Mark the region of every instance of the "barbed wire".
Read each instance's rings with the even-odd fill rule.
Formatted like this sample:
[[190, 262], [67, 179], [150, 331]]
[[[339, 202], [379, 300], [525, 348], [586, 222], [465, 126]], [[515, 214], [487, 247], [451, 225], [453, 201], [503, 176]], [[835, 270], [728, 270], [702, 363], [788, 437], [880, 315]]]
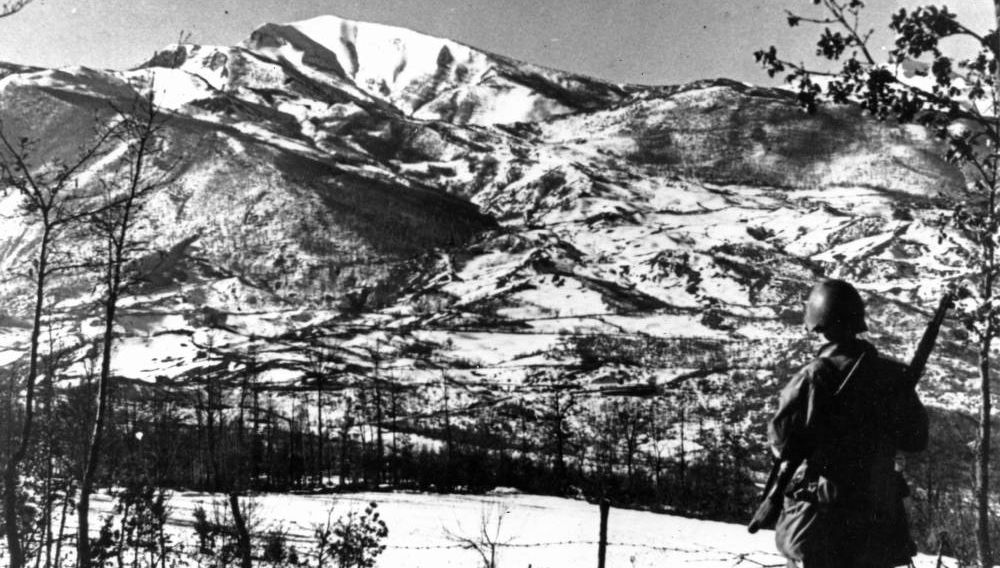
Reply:
[[747, 563], [753, 564], [761, 568], [784, 568], [787, 564], [785, 561], [777, 564], [766, 564], [757, 560], [749, 558], [746, 553], [737, 555], [736, 562], [733, 566], [739, 566], [740, 564]]
[[[585, 545], [600, 545], [600, 540], [565, 540], [533, 543], [506, 542], [493, 544], [498, 548], [542, 548], [554, 546]], [[605, 546], [614, 547], [623, 547], [640, 548], [668, 552], [676, 552], [692, 554], [706, 552], [706, 549], [695, 549], [653, 545], [645, 543], [625, 542], [608, 542]], [[472, 545], [455, 543], [455, 544], [421, 545], [387, 545], [386, 549], [413, 550], [458, 549], [468, 549]], [[711, 547], [707, 547], [707, 551], [714, 551]], [[490, 546], [486, 544], [482, 546]]]
[[[726, 558], [731, 558], [760, 565], [767, 566], [751, 558], [750, 555], [758, 555], [776, 557], [778, 553], [770, 553], [763, 551], [744, 552], [740, 553], [723, 550], [707, 545], [696, 548], [685, 548], [673, 546], [667, 546], [636, 542], [612, 542], [605, 543], [606, 547], [634, 548], [664, 552], [691, 554], [713, 553], [725, 555]], [[558, 541], [540, 542], [496, 542], [492, 546], [498, 548], [545, 548], [559, 546], [596, 546], [600, 544], [600, 540], [584, 539], [571, 539]], [[388, 544], [384, 546], [386, 550], [414, 550], [418, 551], [470, 549], [476, 545], [454, 542], [448, 543], [421, 545], [398, 545]], [[315, 540], [306, 535], [288, 533], [283, 536], [287, 540], [298, 544], [313, 543]], [[190, 541], [174, 543], [175, 550], [184, 551], [189, 548], [197, 550], [198, 544]], [[64, 540], [74, 539], [74, 535], [67, 535]], [[490, 547], [488, 543], [481, 543], [482, 547]], [[4, 548], [0, 542], [0, 549]]]
[[[608, 542], [604, 545], [609, 548], [629, 548], [647, 550], [663, 553], [676, 553], [688, 555], [703, 554], [714, 554], [711, 558], [690, 558], [683, 563], [734, 561], [733, 567], [743, 564], [751, 564], [760, 568], [782, 568], [786, 565], [784, 561], [777, 563], [766, 563], [750, 556], [757, 555], [772, 558], [778, 558], [778, 554], [761, 551], [745, 552], [741, 553], [723, 550], [707, 545], [697, 548], [686, 548], [635, 542]], [[572, 540], [521, 543], [517, 542], [498, 542], [491, 546], [497, 548], [521, 549], [548, 548], [562, 546], [600, 546], [600, 540]], [[418, 551], [461, 550], [471, 550], [476, 546], [472, 544], [453, 543], [443, 544], [424, 545], [385, 545], [385, 550]], [[299, 543], [308, 543], [313, 542], [308, 537], [288, 534], [286, 539]], [[482, 542], [481, 547], [489, 548], [491, 545]], [[302, 551], [308, 556], [316, 553]]]
[[[694, 558], [683, 561], [684, 563], [717, 562], [733, 561], [732, 567], [744, 564], [749, 564], [762, 568], [783, 568], [786, 564], [783, 560], [777, 563], [761, 561], [750, 556], [757, 555], [772, 558], [778, 558], [777, 554], [760, 551], [739, 553], [725, 551], [709, 546], [697, 548], [685, 548], [633, 542], [608, 542], [604, 544], [610, 548], [630, 548], [647, 550], [664, 553], [677, 553], [690, 555], [710, 553], [714, 556], [710, 558]], [[601, 541], [593, 540], [565, 540], [535, 543], [520, 543], [510, 542], [492, 544], [497, 548], [546, 548], [560, 546], [599, 546]], [[437, 545], [387, 545], [385, 549], [400, 550], [413, 550], [417, 551], [471, 549], [474, 545], [464, 544], [439, 544]], [[483, 547], [490, 547], [487, 543]]]
[[[697, 548], [656, 545], [636, 542], [608, 542], [604, 544], [609, 548], [632, 548], [664, 553], [676, 553], [688, 555], [703, 554], [711, 554], [711, 557], [690, 558], [678, 561], [684, 564], [732, 561], [731, 568], [749, 565], [759, 568], [784, 568], [787, 564], [778, 553], [759, 550], [747, 552], [736, 552], [720, 549], [707, 544]], [[561, 546], [597, 546], [601, 541], [584, 539], [543, 542], [520, 543], [516, 542], [499, 542], [492, 544], [494, 548], [537, 549]], [[473, 550], [478, 543], [472, 544], [453, 543], [449, 544], [415, 545], [385, 545], [385, 550], [418, 551], [451, 550]], [[176, 554], [202, 555], [201, 546], [189, 538], [170, 544], [170, 551]], [[283, 538], [296, 545], [313, 544], [315, 540], [305, 535], [284, 532]], [[314, 550], [297, 550], [298, 555], [312, 558], [319, 554]], [[75, 535], [69, 534], [57, 539], [71, 544], [76, 540]], [[4, 557], [6, 543], [0, 542], [0, 558]], [[937, 566], [945, 566], [939, 556]], [[481, 547], [489, 548], [490, 544], [482, 542]], [[180, 526], [190, 526], [190, 523], [180, 523]]]

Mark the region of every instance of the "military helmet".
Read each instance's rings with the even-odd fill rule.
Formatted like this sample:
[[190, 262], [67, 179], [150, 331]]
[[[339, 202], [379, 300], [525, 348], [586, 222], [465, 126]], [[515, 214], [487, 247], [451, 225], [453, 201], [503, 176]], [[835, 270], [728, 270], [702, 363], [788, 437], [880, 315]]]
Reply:
[[804, 320], [806, 328], [810, 331], [820, 332], [831, 329], [838, 328], [854, 333], [867, 331], [864, 303], [858, 291], [848, 282], [841, 280], [831, 279], [821, 282], [813, 287], [806, 302]]

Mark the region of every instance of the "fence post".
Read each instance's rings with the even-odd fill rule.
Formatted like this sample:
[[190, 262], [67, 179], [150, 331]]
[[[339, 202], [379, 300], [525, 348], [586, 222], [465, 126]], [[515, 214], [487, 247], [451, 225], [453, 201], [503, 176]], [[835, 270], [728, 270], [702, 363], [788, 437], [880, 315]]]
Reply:
[[947, 531], [940, 531], [938, 538], [938, 551], [936, 564], [936, 568], [942, 568], [943, 564], [942, 562], [946, 544], [948, 540], [948, 535]]
[[610, 505], [610, 500], [606, 498], [602, 498], [599, 504], [600, 512], [600, 525], [598, 549], [598, 568], [605, 568], [605, 564], [607, 543], [607, 530]]

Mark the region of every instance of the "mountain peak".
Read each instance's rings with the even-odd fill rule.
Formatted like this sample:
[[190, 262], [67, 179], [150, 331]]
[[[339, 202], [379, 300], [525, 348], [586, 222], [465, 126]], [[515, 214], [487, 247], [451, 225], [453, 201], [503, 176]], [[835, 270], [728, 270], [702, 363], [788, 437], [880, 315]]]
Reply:
[[619, 104], [637, 91], [638, 87], [618, 85], [580, 75], [544, 68], [446, 39], [403, 28], [325, 15], [297, 22], [264, 24], [252, 32], [249, 38], [236, 47], [173, 45], [161, 51], [142, 67], [149, 68], [161, 67], [178, 68], [197, 76], [221, 91], [232, 92], [244, 89], [287, 91], [290, 87], [313, 99], [318, 93], [329, 105], [349, 100], [367, 108], [381, 107], [385, 111], [419, 120], [438, 120], [458, 124], [490, 125], [540, 121], [583, 111], [599, 110]]
[[[278, 30], [285, 31], [294, 30], [318, 46], [335, 55], [350, 77], [378, 85], [385, 82], [388, 86], [403, 81], [409, 82], [436, 73], [442, 68], [455, 61], [461, 61], [474, 67], [489, 66], [488, 57], [485, 53], [453, 41], [428, 35], [405, 28], [350, 20], [331, 15], [325, 15], [282, 25], [267, 24], [254, 32], [248, 44], [253, 45], [255, 40], [269, 37]], [[283, 38], [294, 42], [294, 37], [289, 34]]]
[[331, 15], [285, 24], [265, 24], [254, 31], [242, 47], [297, 66], [310, 76], [321, 75], [351, 84], [367, 94], [395, 106], [406, 115], [425, 120], [444, 120], [457, 123], [491, 124], [541, 120], [582, 110], [594, 110], [619, 101], [628, 93], [624, 87], [573, 74], [546, 69], [449, 40], [398, 27], [350, 20]]

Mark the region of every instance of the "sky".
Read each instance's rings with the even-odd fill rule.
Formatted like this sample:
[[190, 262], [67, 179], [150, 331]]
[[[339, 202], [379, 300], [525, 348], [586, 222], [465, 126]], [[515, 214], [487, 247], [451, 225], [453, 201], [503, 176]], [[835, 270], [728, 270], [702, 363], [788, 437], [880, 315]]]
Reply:
[[[0, 20], [0, 60], [49, 67], [80, 65], [101, 68], [128, 68], [144, 62], [156, 51], [183, 38], [190, 43], [228, 45], [239, 43], [261, 24], [291, 22], [325, 14], [406, 27], [548, 67], [580, 73], [611, 81], [654, 85], [682, 83], [698, 79], [723, 77], [763, 84], [773, 83], [753, 61], [753, 51], [776, 43], [784, 52], [808, 57], [814, 49], [816, 30], [787, 27], [785, 9], [812, 10], [811, 0], [35, 0], [19, 13]], [[965, 20], [981, 28], [993, 20], [993, 4], [987, 0], [959, 0], [946, 3]], [[902, 6], [926, 4], [915, 0], [870, 0], [870, 26], [884, 31], [890, 13]], [[876, 36], [876, 48], [884, 48], [892, 40], [886, 32]]]

